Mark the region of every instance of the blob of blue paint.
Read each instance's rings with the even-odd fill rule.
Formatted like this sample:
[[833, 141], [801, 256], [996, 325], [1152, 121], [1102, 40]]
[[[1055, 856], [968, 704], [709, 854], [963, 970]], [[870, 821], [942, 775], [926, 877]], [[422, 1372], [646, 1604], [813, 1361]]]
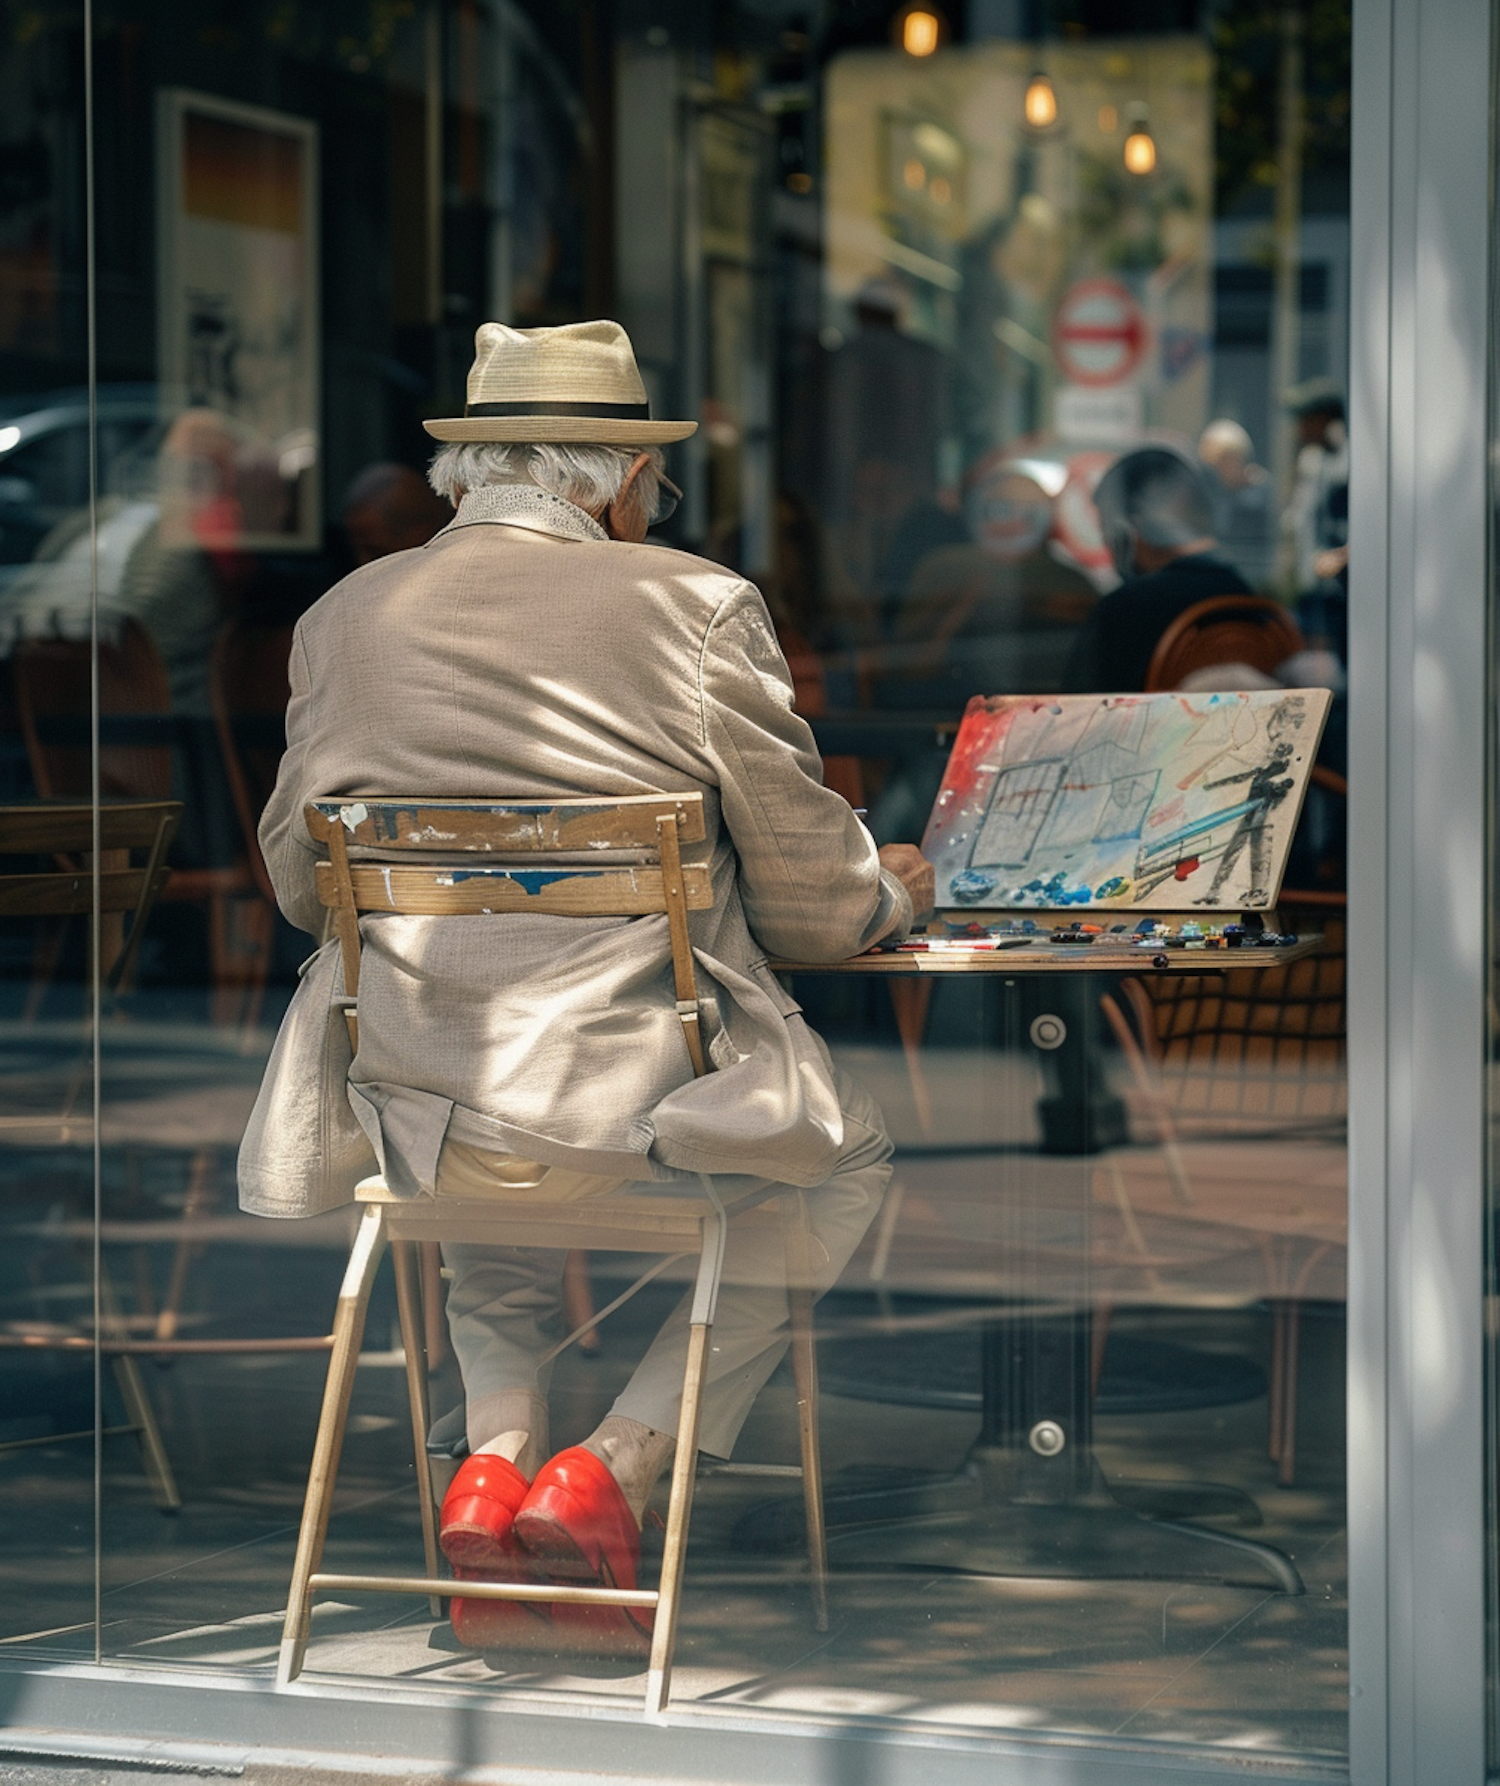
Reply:
[[970, 869], [961, 871], [952, 878], [949, 889], [951, 897], [960, 905], [975, 905], [995, 888], [996, 876]]

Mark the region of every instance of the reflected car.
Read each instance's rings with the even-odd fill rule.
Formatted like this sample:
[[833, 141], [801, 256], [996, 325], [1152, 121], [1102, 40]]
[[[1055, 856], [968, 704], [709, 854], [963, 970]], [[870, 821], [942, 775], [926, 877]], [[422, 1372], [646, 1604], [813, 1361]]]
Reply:
[[[89, 404], [86, 390], [73, 389], [0, 401], [0, 589], [9, 584], [59, 523], [88, 504], [89, 496]], [[141, 460], [144, 451], [154, 447], [163, 423], [157, 388], [151, 384], [102, 386], [98, 394], [98, 441], [101, 495], [117, 491], [124, 469]]]

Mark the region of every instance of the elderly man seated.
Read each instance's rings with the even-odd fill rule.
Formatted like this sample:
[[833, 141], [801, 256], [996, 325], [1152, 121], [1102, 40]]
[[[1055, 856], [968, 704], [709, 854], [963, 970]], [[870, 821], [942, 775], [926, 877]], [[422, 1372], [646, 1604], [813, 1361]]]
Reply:
[[[901, 935], [932, 902], [932, 870], [909, 845], [878, 850], [850, 806], [826, 787], [759, 592], [730, 570], [645, 540], [669, 493], [661, 446], [692, 434], [694, 423], [652, 420], [627, 336], [610, 321], [535, 330], [482, 326], [464, 416], [425, 424], [442, 443], [429, 477], [458, 513], [427, 545], [366, 564], [333, 589], [301, 620], [292, 652], [286, 755], [260, 834], [283, 911], [306, 931], [323, 926], [303, 806], [327, 796], [536, 797], [694, 792], [704, 795], [714, 905], [689, 920], [709, 995], [711, 1074], [696, 1080], [674, 1006], [665, 919], [587, 919], [525, 914], [364, 918], [358, 1052], [349, 1075], [349, 1096], [398, 1195], [469, 1194], [539, 1179], [550, 1197], [608, 1195], [713, 1173], [726, 1202], [785, 1184], [804, 1188], [821, 1290], [837, 1279], [876, 1211], [889, 1176], [890, 1145], [871, 1099], [841, 1076], [765, 963], [767, 951], [829, 962]], [[448, 1317], [464, 1385], [470, 1454], [442, 1503], [441, 1546], [459, 1569], [634, 1586], [643, 1509], [674, 1447], [688, 1335], [685, 1303], [667, 1321], [609, 1415], [581, 1445], [550, 1454], [545, 1354], [560, 1331], [562, 1252], [452, 1244]], [[701, 1427], [704, 1450], [725, 1456], [787, 1344], [787, 1301], [779, 1254], [731, 1222]], [[459, 1599], [452, 1614], [459, 1640], [478, 1648], [532, 1635], [548, 1608]], [[638, 1633], [624, 1610], [607, 1615], [627, 1642]]]

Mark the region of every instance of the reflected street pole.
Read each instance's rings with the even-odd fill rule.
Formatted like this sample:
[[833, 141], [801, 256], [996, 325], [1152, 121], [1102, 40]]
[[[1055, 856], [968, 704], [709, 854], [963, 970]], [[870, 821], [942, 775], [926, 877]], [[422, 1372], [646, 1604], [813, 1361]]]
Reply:
[[[1294, 423], [1282, 410], [1285, 393], [1298, 381], [1300, 354], [1300, 251], [1301, 183], [1304, 126], [1302, 17], [1295, 4], [1281, 8], [1277, 120], [1277, 177], [1274, 222], [1275, 275], [1271, 346], [1271, 467], [1278, 518], [1291, 502], [1297, 452]], [[1279, 535], [1276, 570], [1277, 585], [1289, 590], [1294, 576], [1294, 544], [1283, 530]]]

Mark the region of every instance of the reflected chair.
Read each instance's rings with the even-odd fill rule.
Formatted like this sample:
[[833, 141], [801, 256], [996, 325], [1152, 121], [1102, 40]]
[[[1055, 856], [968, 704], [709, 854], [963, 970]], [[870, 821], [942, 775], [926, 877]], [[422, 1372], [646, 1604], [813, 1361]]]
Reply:
[[[1135, 1079], [1139, 1100], [1155, 1129], [1175, 1204], [1189, 1220], [1198, 1202], [1180, 1145], [1185, 1134], [1256, 1138], [1298, 1135], [1319, 1139], [1343, 1134], [1347, 1115], [1344, 919], [1331, 905], [1344, 896], [1328, 894], [1316, 909], [1325, 937], [1319, 953], [1283, 968], [1205, 976], [1128, 977], [1099, 1001]], [[1315, 1275], [1339, 1249], [1327, 1235], [1284, 1233], [1247, 1210], [1243, 1226], [1260, 1250], [1271, 1321], [1271, 1366], [1268, 1449], [1282, 1487], [1295, 1481], [1301, 1310]], [[1113, 1174], [1115, 1200], [1143, 1258], [1147, 1251], [1116, 1164]], [[1287, 894], [1281, 912], [1288, 914], [1299, 895]]]
[[[110, 1361], [127, 1411], [127, 1426], [110, 1430], [137, 1434], [153, 1496], [164, 1512], [175, 1512], [182, 1503], [139, 1367], [142, 1356], [160, 1363], [179, 1357], [286, 1354], [332, 1350], [332, 1333], [266, 1337], [180, 1338], [178, 1329], [188, 1261], [198, 1241], [195, 1231], [208, 1211], [217, 1164], [214, 1148], [193, 1152], [186, 1205], [175, 1225], [178, 1238], [166, 1299], [157, 1310], [143, 1291], [141, 1312], [125, 1313], [107, 1269], [100, 1278], [101, 1350]], [[166, 859], [183, 809], [177, 801], [108, 803], [99, 808], [101, 951], [104, 990], [116, 991], [127, 978], [153, 907], [171, 881]], [[93, 813], [87, 804], [0, 806], [0, 857], [48, 857], [67, 866], [43, 871], [0, 873], [0, 916], [87, 916], [92, 909]], [[0, 1331], [0, 1349], [91, 1354], [95, 1342], [89, 1333], [15, 1322]], [[56, 1122], [63, 1134], [90, 1131], [92, 1118], [72, 1115], [87, 1085], [88, 1067], [76, 1070]], [[29, 1138], [44, 1133], [51, 1119], [29, 1112], [18, 1119], [0, 1118], [0, 1126], [21, 1128]], [[91, 1430], [0, 1444], [0, 1451], [90, 1436]], [[108, 921], [113, 915], [120, 927], [112, 943]], [[133, 867], [132, 852], [146, 859]]]
[[[0, 857], [38, 856], [72, 864], [62, 868], [0, 874], [0, 918], [21, 916], [59, 918], [91, 914], [95, 896], [93, 853], [97, 844], [101, 948], [100, 967], [106, 988], [117, 988], [127, 976], [154, 904], [167, 881], [166, 857], [182, 812], [179, 802], [160, 801], [102, 805], [97, 814], [85, 804], [0, 807]], [[127, 1325], [107, 1272], [99, 1282], [103, 1348], [111, 1362], [127, 1415], [126, 1426], [109, 1430], [135, 1433], [153, 1496], [164, 1512], [175, 1512], [181, 1503], [159, 1427], [126, 1334]], [[0, 1349], [88, 1353], [95, 1343], [89, 1335], [15, 1323], [0, 1332]], [[0, 1444], [0, 1453], [30, 1445], [93, 1437], [92, 1429]], [[104, 920], [111, 915], [120, 921], [113, 940]], [[144, 853], [144, 863], [132, 867], [131, 852]], [[37, 1119], [26, 1118], [34, 1133]]]
[[1153, 693], [1177, 689], [1189, 675], [1220, 666], [1245, 665], [1269, 677], [1304, 646], [1302, 636], [1291, 616], [1279, 602], [1253, 595], [1224, 595], [1197, 602], [1174, 619], [1158, 640], [1145, 679], [1144, 692]]
[[257, 972], [248, 989], [243, 1021], [248, 1030], [258, 1023], [273, 944], [277, 901], [258, 841], [258, 825], [273, 788], [285, 746], [285, 718], [289, 697], [289, 662], [294, 630], [290, 626], [260, 627], [232, 621], [219, 631], [209, 661], [209, 692], [220, 749], [249, 870], [260, 896], [251, 925], [255, 931]]
[[[302, 1518], [279, 1661], [278, 1683], [295, 1680], [306, 1658], [312, 1597], [323, 1591], [417, 1594], [428, 1598], [437, 1617], [443, 1596], [650, 1608], [655, 1614], [646, 1686], [647, 1715], [660, 1715], [668, 1697], [695, 1480], [700, 1409], [729, 1214], [705, 1175], [700, 1194], [604, 1197], [549, 1203], [544, 1185], [526, 1197], [396, 1199], [378, 1176], [357, 1187], [364, 1211], [338, 1303], [332, 1353]], [[607, 1316], [672, 1263], [697, 1259], [688, 1354], [658, 1589], [629, 1590], [505, 1582], [456, 1582], [440, 1577], [436, 1499], [426, 1453], [430, 1424], [420, 1275], [413, 1243], [442, 1241], [665, 1254], [589, 1323]], [[678, 1016], [694, 1074], [707, 1072], [687, 914], [713, 904], [708, 869], [680, 860], [680, 845], [705, 838], [702, 797], [694, 794], [536, 802], [365, 798], [356, 803], [314, 802], [305, 809], [309, 833], [329, 854], [316, 870], [320, 899], [333, 913], [342, 956], [345, 1018], [356, 1047], [362, 913], [446, 916], [524, 912], [580, 917], [666, 916]], [[386, 1241], [392, 1244], [422, 1518], [425, 1572], [421, 1577], [330, 1574], [320, 1567], [367, 1305]], [[799, 1418], [800, 1466], [718, 1466], [712, 1473], [797, 1474], [803, 1483], [815, 1623], [826, 1630], [826, 1567], [819, 1455], [810, 1245], [801, 1193], [791, 1192], [736, 1213], [736, 1220], [776, 1220], [785, 1237], [791, 1350]], [[536, 867], [501, 866], [519, 856], [531, 858]], [[552, 1355], [579, 1338], [579, 1328]]]
[[[101, 793], [107, 798], [150, 800], [170, 798], [174, 784], [174, 756], [183, 745], [182, 723], [173, 720], [166, 667], [146, 632], [133, 620], [124, 621], [113, 638], [101, 637], [98, 648]], [[88, 640], [33, 638], [19, 641], [13, 655], [15, 690], [21, 729], [36, 789], [43, 799], [89, 798], [91, 790], [90, 736], [92, 648]], [[242, 857], [226, 865], [172, 869], [160, 895], [162, 903], [191, 903], [207, 907], [215, 1021], [231, 1022], [238, 1007], [264, 982], [270, 954], [267, 927], [240, 922], [257, 892], [248, 862]]]

